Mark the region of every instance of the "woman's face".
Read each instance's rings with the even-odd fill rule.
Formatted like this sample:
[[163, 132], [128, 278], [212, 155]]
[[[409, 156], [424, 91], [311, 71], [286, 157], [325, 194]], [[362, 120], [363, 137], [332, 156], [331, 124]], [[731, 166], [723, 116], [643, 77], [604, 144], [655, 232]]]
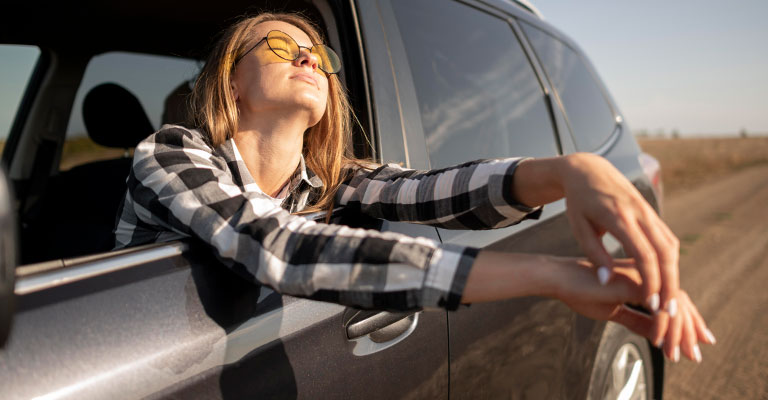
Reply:
[[278, 30], [289, 35], [302, 47], [300, 56], [295, 61], [287, 61], [277, 56], [264, 41], [254, 48], [240, 60], [236, 67], [231, 83], [234, 95], [239, 109], [241, 122], [247, 122], [249, 118], [292, 117], [306, 119], [308, 128], [318, 123], [325, 111], [328, 93], [328, 81], [324, 72], [319, 69], [317, 56], [307, 50], [313, 45], [307, 34], [300, 29], [288, 23], [279, 21], [268, 21], [256, 25], [253, 33], [255, 41], [263, 38], [272, 30]]

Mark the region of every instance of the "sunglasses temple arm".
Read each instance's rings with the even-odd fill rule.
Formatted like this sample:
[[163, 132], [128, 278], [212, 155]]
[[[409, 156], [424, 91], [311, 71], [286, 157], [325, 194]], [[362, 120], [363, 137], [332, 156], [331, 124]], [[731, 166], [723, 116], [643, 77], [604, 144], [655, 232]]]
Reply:
[[268, 38], [266, 37], [265, 37], [261, 39], [248, 50], [235, 60], [234, 65], [238, 64], [240, 60], [241, 60], [255, 48], [260, 44]]

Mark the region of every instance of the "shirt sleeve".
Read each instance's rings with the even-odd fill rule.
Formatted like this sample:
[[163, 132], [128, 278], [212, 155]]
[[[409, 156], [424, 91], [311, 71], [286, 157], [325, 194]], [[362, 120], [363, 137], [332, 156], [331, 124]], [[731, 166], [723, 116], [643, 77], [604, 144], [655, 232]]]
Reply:
[[342, 185], [337, 193], [337, 204], [347, 207], [353, 207], [370, 216], [387, 220], [426, 224], [449, 229], [467, 229], [478, 230], [507, 227], [528, 218], [539, 218], [542, 207], [531, 208], [520, 203], [514, 198], [512, 189], [515, 169], [525, 158], [478, 160], [439, 170], [423, 171], [405, 169], [395, 164], [384, 165], [375, 169], [357, 168], [350, 179]]
[[222, 158], [214, 156], [212, 150], [200, 136], [181, 128], [166, 128], [149, 137], [136, 148], [133, 167], [128, 179], [128, 193], [138, 221], [197, 238], [210, 245], [222, 262], [249, 280], [270, 286], [280, 293], [363, 308], [402, 310], [429, 308], [457, 309], [468, 273], [477, 253], [476, 249], [452, 245], [442, 245], [426, 238], [414, 238], [391, 232], [380, 232], [319, 223], [290, 213], [276, 205], [263, 194], [243, 191], [233, 180]]

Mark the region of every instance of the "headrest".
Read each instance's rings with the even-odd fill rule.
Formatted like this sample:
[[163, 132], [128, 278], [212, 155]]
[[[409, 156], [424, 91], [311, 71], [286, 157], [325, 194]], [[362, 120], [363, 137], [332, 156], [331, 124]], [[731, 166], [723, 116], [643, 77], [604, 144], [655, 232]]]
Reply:
[[134, 147], [142, 140], [154, 132], [154, 129], [138, 99], [126, 89], [119, 85], [112, 83], [104, 83], [92, 88], [85, 97], [82, 108], [83, 118], [89, 137], [98, 144], [103, 146], [125, 148]]

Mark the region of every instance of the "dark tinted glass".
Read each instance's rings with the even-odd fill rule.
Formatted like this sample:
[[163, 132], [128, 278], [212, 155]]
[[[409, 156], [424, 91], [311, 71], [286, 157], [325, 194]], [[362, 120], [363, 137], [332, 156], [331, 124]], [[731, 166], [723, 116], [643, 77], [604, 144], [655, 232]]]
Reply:
[[596, 150], [610, 135], [616, 127], [614, 114], [594, 78], [582, 60], [575, 51], [557, 39], [542, 31], [522, 22], [523, 28], [540, 60], [551, 82], [561, 99], [572, 130], [577, 149], [585, 151]]
[[520, 44], [507, 22], [459, 3], [443, 2], [436, 8], [434, 2], [398, 0], [392, 2], [409, 61], [418, 99], [432, 167], [437, 168], [475, 159], [515, 156], [547, 156], [557, 154], [555, 139], [543, 92]]

